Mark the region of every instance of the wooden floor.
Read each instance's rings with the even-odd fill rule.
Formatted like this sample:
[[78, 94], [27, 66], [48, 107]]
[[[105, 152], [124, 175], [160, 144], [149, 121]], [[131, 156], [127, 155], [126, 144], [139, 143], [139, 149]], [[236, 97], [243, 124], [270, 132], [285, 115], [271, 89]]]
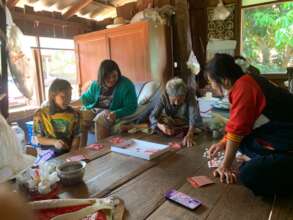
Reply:
[[[186, 178], [190, 176], [203, 175], [211, 176], [211, 171], [207, 166], [207, 161], [202, 157], [204, 149], [210, 146], [213, 140], [204, 134], [197, 137], [196, 146], [182, 149], [176, 152], [169, 152], [157, 159], [150, 161], [140, 159], [126, 156], [110, 152], [109, 146], [100, 154], [98, 158], [88, 163], [84, 179], [85, 183], [78, 186], [64, 188], [60, 196], [63, 198], [77, 198], [100, 197], [112, 195], [118, 196], [124, 201], [127, 211], [125, 219], [131, 219], [135, 220], [146, 219], [171, 219], [175, 220], [192, 219], [211, 219], [236, 220], [247, 219], [251, 220], [274, 219], [293, 219], [293, 199], [284, 199], [279, 197], [263, 199], [259, 197], [255, 197], [249, 190], [240, 185], [228, 185], [219, 183], [218, 179], [213, 178], [217, 183], [200, 189], [194, 189], [186, 182]], [[204, 205], [194, 211], [191, 211], [165, 200], [164, 193], [170, 189], [176, 189], [202, 201]], [[145, 140], [154, 141], [160, 143], [168, 143], [170, 139], [154, 135], [145, 135], [141, 134], [132, 136]], [[62, 156], [59, 160], [65, 159]]]

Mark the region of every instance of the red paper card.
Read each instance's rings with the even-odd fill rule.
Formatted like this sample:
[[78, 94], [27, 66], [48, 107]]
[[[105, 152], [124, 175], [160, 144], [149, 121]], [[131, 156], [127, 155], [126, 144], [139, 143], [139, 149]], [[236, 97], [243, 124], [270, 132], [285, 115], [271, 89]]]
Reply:
[[205, 176], [197, 176], [193, 177], [188, 177], [187, 180], [193, 187], [197, 188], [207, 185], [215, 183], [207, 177]]
[[116, 146], [114, 147], [127, 148], [131, 145], [133, 144], [133, 140], [127, 140], [121, 137], [112, 137], [110, 140], [110, 142], [114, 145]]
[[74, 156], [69, 157], [65, 160], [68, 161], [79, 161], [87, 159], [82, 155], [76, 155]]
[[170, 142], [168, 145], [173, 149], [174, 149], [178, 150], [182, 148], [182, 144], [178, 142]]
[[104, 148], [106, 146], [102, 144], [92, 144], [87, 146], [86, 145], [86, 149], [89, 149], [98, 151]]
[[121, 137], [117, 136], [118, 137], [114, 137], [110, 138], [110, 142], [113, 144], [119, 144], [125, 141], [125, 139]]
[[199, 187], [196, 182], [195, 182], [189, 177], [188, 176], [187, 180], [194, 188], [198, 188]]

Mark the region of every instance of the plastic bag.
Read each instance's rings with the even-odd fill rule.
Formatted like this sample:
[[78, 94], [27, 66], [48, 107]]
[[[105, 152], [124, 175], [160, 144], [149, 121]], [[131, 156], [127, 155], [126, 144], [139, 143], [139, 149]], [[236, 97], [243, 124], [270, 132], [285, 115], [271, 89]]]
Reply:
[[223, 0], [219, 0], [219, 2], [217, 6], [214, 10], [213, 20], [225, 20], [229, 16], [231, 12], [225, 7], [222, 1]]
[[27, 155], [22, 152], [22, 148], [15, 135], [15, 134], [10, 127], [2, 115], [0, 114], [0, 150], [0, 183], [6, 181], [10, 178], [15, 175], [19, 172], [23, 170], [32, 165], [34, 161], [34, 157]]
[[157, 25], [161, 25], [166, 23], [164, 19], [160, 16], [159, 12], [156, 9], [148, 8], [143, 11], [138, 12], [131, 20], [130, 23], [135, 23], [146, 20], [147, 21], [151, 22]]
[[200, 71], [200, 65], [193, 51], [191, 51], [189, 57], [188, 61], [187, 62], [187, 66], [191, 71], [193, 74], [197, 75]]

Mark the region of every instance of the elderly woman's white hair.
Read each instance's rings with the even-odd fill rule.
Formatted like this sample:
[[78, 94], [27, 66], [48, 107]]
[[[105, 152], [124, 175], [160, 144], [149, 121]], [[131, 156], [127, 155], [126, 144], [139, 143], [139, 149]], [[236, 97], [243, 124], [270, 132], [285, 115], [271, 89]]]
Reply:
[[166, 87], [166, 91], [169, 96], [182, 96], [186, 95], [187, 91], [187, 87], [183, 80], [181, 78], [175, 77], [173, 78], [167, 82]]

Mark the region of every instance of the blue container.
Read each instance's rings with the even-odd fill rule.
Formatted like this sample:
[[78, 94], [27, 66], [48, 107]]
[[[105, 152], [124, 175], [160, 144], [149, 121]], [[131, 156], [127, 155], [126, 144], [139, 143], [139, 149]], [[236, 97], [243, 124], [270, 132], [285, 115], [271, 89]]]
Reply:
[[35, 137], [33, 131], [33, 121], [30, 121], [25, 123], [27, 131], [28, 143], [28, 144], [33, 146], [36, 147], [37, 145], [37, 143], [35, 141]]

